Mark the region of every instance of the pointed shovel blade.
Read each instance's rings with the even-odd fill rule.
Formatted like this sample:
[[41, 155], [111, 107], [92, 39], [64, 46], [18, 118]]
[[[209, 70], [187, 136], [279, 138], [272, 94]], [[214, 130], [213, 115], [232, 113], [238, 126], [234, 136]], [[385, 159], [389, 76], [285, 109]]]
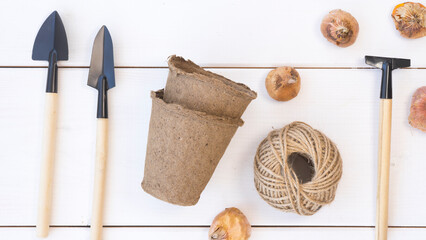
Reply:
[[97, 35], [94, 41], [92, 52], [91, 61], [88, 80], [88, 85], [92, 87], [100, 89], [98, 86], [98, 82], [102, 83], [102, 78], [106, 78], [107, 85], [105, 89], [109, 89], [115, 87], [114, 63], [113, 54], [113, 45], [111, 37], [109, 32], [106, 26], [102, 26]]
[[52, 12], [41, 27], [36, 37], [33, 48], [32, 57], [33, 60], [44, 60], [48, 61], [51, 51], [55, 50], [57, 54], [57, 60], [68, 60], [68, 47], [67, 38], [64, 26], [62, 21], [57, 11]]

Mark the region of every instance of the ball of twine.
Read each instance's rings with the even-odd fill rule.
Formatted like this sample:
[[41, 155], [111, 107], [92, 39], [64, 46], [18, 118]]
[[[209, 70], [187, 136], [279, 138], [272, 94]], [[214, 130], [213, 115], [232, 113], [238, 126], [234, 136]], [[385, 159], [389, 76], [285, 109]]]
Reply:
[[[254, 163], [254, 179], [256, 188], [261, 197], [270, 205], [283, 211], [290, 212], [294, 212], [300, 215], [312, 215], [320, 209], [323, 205], [331, 203], [334, 199], [337, 186], [342, 174], [342, 160], [336, 145], [322, 133], [306, 124], [302, 122], [294, 122], [281, 129], [271, 131], [267, 137], [262, 141], [257, 150]], [[298, 179], [294, 171], [288, 164], [287, 159], [293, 153], [298, 153], [309, 158], [313, 166], [314, 174], [311, 181], [303, 183]]]

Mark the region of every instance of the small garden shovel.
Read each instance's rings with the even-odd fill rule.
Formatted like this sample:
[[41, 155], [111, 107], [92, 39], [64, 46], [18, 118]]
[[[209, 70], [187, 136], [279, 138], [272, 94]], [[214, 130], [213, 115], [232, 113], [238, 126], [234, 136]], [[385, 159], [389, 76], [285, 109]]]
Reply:
[[365, 60], [366, 64], [382, 69], [382, 76], [380, 98], [379, 141], [378, 164], [378, 184], [376, 212], [376, 240], [387, 240], [388, 218], [388, 204], [389, 182], [390, 160], [391, 138], [392, 99], [392, 70], [400, 68], [409, 67], [410, 65], [410, 60], [408, 59], [389, 58], [372, 56], [365, 56]]
[[104, 25], [99, 31], [94, 41], [88, 80], [88, 85], [98, 90], [97, 121], [96, 155], [95, 170], [94, 189], [92, 215], [91, 226], [91, 240], [100, 240], [102, 237], [104, 199], [105, 185], [106, 166], [108, 151], [108, 110], [107, 91], [111, 88], [115, 87], [114, 64], [113, 57], [113, 46], [110, 34], [107, 28]]
[[48, 69], [46, 93], [45, 113], [42, 155], [39, 192], [38, 213], [37, 223], [36, 225], [38, 237], [46, 237], [48, 234], [50, 220], [52, 196], [53, 174], [53, 166], [55, 154], [56, 124], [57, 119], [58, 79], [57, 73], [58, 73], [57, 61], [64, 60], [68, 60], [68, 49], [67, 38], [64, 26], [58, 13], [55, 10], [45, 21], [41, 27], [36, 37], [33, 48], [32, 57], [33, 60], [43, 60], [49, 62]]

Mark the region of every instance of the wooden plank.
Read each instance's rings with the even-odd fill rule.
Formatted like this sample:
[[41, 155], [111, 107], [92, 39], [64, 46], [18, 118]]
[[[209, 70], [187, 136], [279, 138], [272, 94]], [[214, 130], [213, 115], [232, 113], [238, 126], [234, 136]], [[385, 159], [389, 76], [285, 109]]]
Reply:
[[[0, 12], [3, 36], [0, 40], [0, 66], [46, 66], [44, 62], [35, 62], [31, 60], [33, 42], [39, 28], [47, 16], [55, 9], [60, 13], [67, 32], [70, 52], [69, 61], [59, 63], [68, 66], [85, 66], [89, 65], [93, 40], [99, 28], [103, 25], [107, 25], [111, 32], [114, 41], [116, 66], [166, 66], [166, 58], [172, 54], [179, 54], [189, 58], [204, 66], [273, 66], [284, 65], [307, 66], [328, 66], [365, 67], [364, 54], [394, 56], [412, 58], [412, 65], [426, 67], [426, 55], [419, 51], [426, 44], [426, 38], [414, 40], [403, 39], [395, 29], [391, 16], [392, 8], [401, 1], [397, 0], [385, 1], [371, 1], [366, 4], [361, 4], [356, 0], [342, 1], [338, 0], [318, 1], [314, 0], [296, 1], [278, 1], [274, 0], [256, 1], [232, 1], [220, 0], [207, 2], [194, 0], [176, 1], [171, 0], [157, 1], [93, 1], [77, 0], [70, 2], [47, 0], [33, 1], [18, 0], [4, 2]], [[321, 20], [330, 10], [340, 8], [350, 12], [358, 20], [360, 27], [359, 37], [354, 45], [344, 49], [334, 46], [323, 37], [320, 31]]]
[[[269, 70], [241, 70], [219, 69], [213, 70], [236, 81], [245, 83], [258, 92], [259, 96], [249, 107], [243, 116], [246, 124], [238, 130], [216, 171], [197, 205], [193, 207], [179, 207], [164, 203], [146, 194], [140, 187], [143, 171], [151, 101], [148, 92], [164, 87], [167, 74], [167, 69], [116, 69], [117, 87], [110, 91], [110, 154], [107, 177], [105, 225], [209, 225], [215, 215], [226, 207], [235, 206], [244, 211], [253, 225], [307, 225], [374, 226], [375, 207], [378, 117], [378, 101], [380, 70], [300, 70], [302, 88], [298, 97], [286, 103], [275, 102], [267, 95], [263, 82]], [[344, 161], [343, 177], [340, 183], [335, 201], [311, 217], [303, 217], [278, 211], [270, 207], [258, 196], [253, 183], [253, 159], [257, 146], [272, 128], [277, 128], [296, 120], [305, 121], [328, 135], [338, 146]], [[46, 69], [0, 69], [0, 183], [0, 225], [35, 225], [36, 208], [41, 149], [41, 137], [44, 102], [43, 98]], [[96, 114], [96, 91], [86, 86], [88, 69], [60, 69], [58, 140], [55, 174], [52, 225], [86, 225], [90, 223], [90, 216], [95, 152]], [[424, 189], [426, 163], [424, 159], [426, 135], [408, 125], [407, 120], [411, 95], [417, 87], [424, 85], [425, 70], [399, 70], [394, 73], [394, 94], [391, 167], [389, 225], [394, 226], [426, 226], [426, 209], [417, 206], [426, 196]]]
[[[374, 229], [370, 228], [253, 228], [251, 240], [275, 239], [281, 237], [290, 240], [308, 239], [329, 240], [336, 240], [345, 239], [349, 240], [370, 239], [374, 239]], [[171, 238], [178, 240], [207, 239], [208, 233], [208, 228], [202, 228], [104, 228], [104, 240], [123, 239], [145, 239], [168, 240]], [[89, 235], [89, 228], [52, 228], [47, 240], [52, 239], [70, 240], [79, 239], [87, 239]], [[0, 236], [7, 238], [9, 240], [22, 240], [20, 239], [36, 240], [34, 228], [0, 228]], [[412, 239], [418, 239], [426, 234], [426, 229], [389, 229], [389, 240]]]

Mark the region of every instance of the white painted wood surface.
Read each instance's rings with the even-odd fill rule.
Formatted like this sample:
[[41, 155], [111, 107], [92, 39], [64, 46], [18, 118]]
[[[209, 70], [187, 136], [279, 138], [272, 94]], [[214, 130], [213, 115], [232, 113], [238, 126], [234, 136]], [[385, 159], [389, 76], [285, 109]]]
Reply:
[[[107, 183], [105, 225], [209, 225], [213, 217], [225, 207], [236, 206], [243, 210], [254, 225], [265, 225], [374, 226], [378, 113], [378, 78], [381, 74], [376, 70], [299, 70], [302, 80], [302, 89], [298, 97], [288, 103], [279, 103], [270, 99], [263, 86], [263, 80], [269, 70], [249, 69], [243, 70], [215, 69], [215, 71], [237, 81], [245, 83], [259, 93], [259, 97], [249, 107], [243, 117], [247, 122], [237, 132], [215, 173], [197, 205], [193, 207], [175, 207], [148, 196], [140, 187], [143, 171], [147, 131], [150, 113], [149, 91], [164, 86], [168, 69], [116, 69], [117, 87], [110, 91], [110, 154]], [[323, 131], [339, 146], [344, 162], [344, 173], [334, 202], [311, 217], [302, 217], [277, 211], [262, 201], [254, 189], [252, 167], [253, 157], [257, 146], [270, 129], [280, 127], [295, 120], [304, 121]], [[36, 196], [40, 151], [40, 138], [42, 122], [43, 94], [45, 69], [0, 69], [0, 124], [1, 128], [0, 143], [4, 148], [0, 155], [0, 182], [0, 205], [5, 213], [0, 215], [0, 225], [33, 225], [36, 217]], [[54, 199], [52, 225], [90, 225], [90, 206], [92, 194], [96, 121], [95, 117], [96, 101], [96, 91], [86, 86], [87, 69], [60, 69], [59, 110], [57, 161], [55, 172]], [[424, 160], [426, 135], [408, 125], [407, 120], [410, 97], [418, 85], [423, 84], [426, 70], [395, 70], [394, 111], [389, 224], [393, 226], [425, 226], [426, 209], [418, 207], [419, 200], [426, 198], [426, 193], [422, 188], [425, 176], [421, 170], [426, 168]]]
[[[33, 42], [39, 27], [52, 10], [58, 10], [66, 27], [70, 49], [70, 60], [59, 64], [78, 68], [59, 68], [59, 108], [57, 153], [54, 180], [52, 225], [61, 227], [52, 227], [49, 239], [88, 239], [92, 198], [96, 129], [96, 91], [86, 86], [92, 39], [101, 25], [107, 25], [113, 37], [115, 49], [117, 87], [109, 91], [110, 121], [110, 135], [104, 225], [111, 226], [104, 230], [105, 239], [192, 239], [206, 239], [209, 225], [216, 214], [226, 207], [234, 206], [240, 208], [254, 226], [287, 226], [275, 228], [254, 228], [252, 239], [271, 239], [280, 237], [288, 239], [373, 239], [374, 232], [377, 160], [380, 70], [349, 68], [368, 67], [362, 62], [365, 54], [410, 57], [414, 67], [426, 68], [426, 58], [423, 54], [426, 39], [409, 40], [401, 38], [394, 28], [390, 13], [397, 1], [313, 1], [184, 1], [55, 1], [51, 0], [31, 1], [3, 1], [0, 13], [2, 35], [0, 44], [0, 239], [35, 239], [35, 229], [43, 120], [46, 68], [31, 68], [35, 66], [46, 66], [45, 62], [35, 62], [30, 59]], [[243, 116], [245, 123], [237, 132], [197, 205], [193, 207], [180, 207], [161, 202], [145, 193], [141, 188], [151, 103], [148, 92], [164, 87], [168, 71], [165, 67], [167, 57], [172, 54], [182, 55], [204, 66], [219, 67], [210, 70], [247, 85], [258, 92], [258, 99], [252, 102]], [[253, 183], [253, 159], [257, 146], [272, 128], [279, 128], [295, 120], [306, 122], [328, 135], [339, 147], [343, 160], [343, 176], [334, 202], [311, 217], [303, 217], [274, 210], [258, 196]], [[422, 204], [426, 199], [426, 134], [410, 127], [407, 121], [411, 96], [418, 87], [426, 85], [426, 69], [394, 70], [394, 89], [390, 191], [389, 225], [399, 227], [389, 229], [389, 239], [423, 239], [426, 235], [426, 209]], [[346, 49], [337, 48], [326, 41], [318, 30], [321, 18], [333, 8], [348, 10], [359, 20], [361, 30], [356, 44]], [[272, 67], [282, 65], [298, 66], [302, 81], [301, 93], [294, 100], [281, 104], [270, 99], [264, 87], [264, 79], [270, 69], [253, 69], [245, 67]], [[295, 226], [318, 226], [314, 228], [300, 228]]]
[[[288, 240], [313, 239], [342, 240], [343, 236], [345, 240], [374, 239], [374, 229], [370, 228], [313, 228], [253, 228], [251, 239], [257, 239], [261, 240], [270, 239], [284, 239]], [[208, 228], [105, 228], [105, 240], [129, 239], [144, 239], [167, 240], [174, 239], [179, 240], [198, 239], [196, 240], [208, 239]], [[89, 228], [52, 228], [49, 236], [46, 240], [65, 240], [86, 239], [89, 232]], [[0, 228], [0, 236], [9, 236], [8, 240], [33, 240], [40, 239], [35, 237], [31, 228], [24, 228], [20, 229], [14, 228]], [[426, 235], [426, 229], [390, 229], [389, 240], [414, 239], [422, 239], [421, 237]]]
[[[408, 40], [401, 37], [395, 29], [391, 15], [394, 6], [402, 1], [394, 0], [386, 1], [332, 0], [320, 1], [314, 0], [292, 1], [267, 0], [201, 1], [193, 0], [175, 1], [171, 0], [151, 1], [122, 0], [118, 1], [93, 1], [79, 0], [67, 1], [45, 0], [39, 1], [17, 0], [7, 0], [0, 9], [0, 18], [3, 36], [0, 40], [0, 65], [13, 66], [44, 66], [43, 62], [33, 62], [30, 57], [35, 36], [41, 24], [53, 9], [58, 10], [64, 23], [69, 40], [70, 60], [61, 64], [72, 66], [85, 66], [89, 64], [93, 39], [101, 25], [107, 25], [112, 35], [115, 47], [116, 66], [165, 66], [164, 58], [172, 54], [179, 54], [187, 57], [204, 66], [278, 66], [284, 64], [308, 67], [316, 66], [325, 67], [335, 66], [356, 67], [365, 67], [363, 58], [365, 54], [387, 55], [413, 58], [413, 66], [426, 66], [426, 55], [421, 51], [425, 44], [426, 39]], [[328, 42], [320, 33], [320, 24], [323, 17], [331, 10], [338, 8], [349, 11], [359, 22], [360, 32], [357, 41], [353, 46], [344, 49], [338, 48]]]

